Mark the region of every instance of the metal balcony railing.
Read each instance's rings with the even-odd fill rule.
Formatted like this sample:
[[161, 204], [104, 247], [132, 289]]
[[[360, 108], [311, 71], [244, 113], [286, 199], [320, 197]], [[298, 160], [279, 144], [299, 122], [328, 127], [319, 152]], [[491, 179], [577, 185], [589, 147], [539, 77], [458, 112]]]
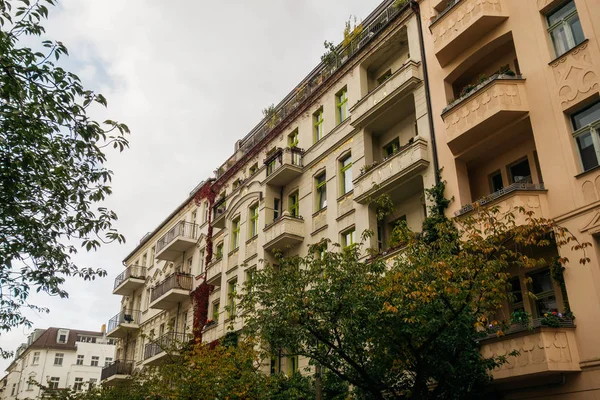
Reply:
[[173, 289], [179, 289], [191, 291], [192, 287], [193, 280], [193, 276], [189, 274], [182, 273], [176, 272], [168, 277], [157, 285], [152, 291], [151, 298], [151, 302], [153, 302], [164, 295], [169, 291]]
[[163, 249], [170, 243], [178, 237], [182, 237], [192, 239], [197, 239], [198, 233], [198, 226], [194, 223], [184, 221], [180, 221], [170, 230], [161, 238], [158, 241], [156, 247], [156, 252], [158, 253]]
[[118, 287], [125, 281], [130, 278], [145, 279], [146, 277], [146, 273], [147, 269], [145, 267], [134, 265], [127, 267], [127, 269], [115, 278], [114, 285], [114, 290]]
[[489, 195], [473, 203], [464, 206], [459, 210], [455, 212], [455, 216], [459, 216], [472, 211], [478, 206], [482, 206], [500, 198], [510, 193], [517, 191], [536, 191], [545, 190], [545, 187], [543, 183], [536, 184], [531, 182], [531, 177], [526, 177], [519, 181]]
[[187, 339], [186, 333], [170, 332], [161, 336], [157, 339], [145, 345], [144, 352], [144, 361], [159, 354], [166, 351], [170, 351], [175, 350], [184, 343]]
[[119, 313], [110, 319], [108, 323], [108, 332], [112, 331], [122, 324], [140, 324], [141, 318], [141, 311], [137, 310], [132, 310], [128, 311], [124, 311]]
[[215, 203], [213, 207], [213, 221], [226, 212], [226, 197], [224, 197], [215, 202]]
[[[552, 328], [542, 323], [543, 318], [534, 318], [527, 324], [514, 324], [510, 325], [507, 329], [503, 331], [503, 336], [506, 336], [526, 331], [531, 331], [537, 328], [543, 327]], [[575, 326], [573, 319], [566, 317], [562, 317], [558, 322], [559, 326], [556, 328], [574, 328]], [[479, 341], [496, 338], [499, 336], [493, 331], [497, 331], [501, 330], [500, 326], [489, 330], [487, 336], [483, 337]]]
[[117, 360], [112, 363], [102, 368], [101, 375], [101, 379], [102, 381], [116, 375], [131, 375], [133, 371], [134, 363], [131, 361]]
[[[264, 160], [264, 164], [268, 167], [266, 169], [267, 177], [274, 173], [277, 170], [286, 163], [290, 163], [290, 164], [298, 167], [302, 167], [302, 158], [305, 150], [295, 147], [292, 148], [279, 148], [268, 157]], [[287, 157], [288, 153], [291, 154], [289, 158]]]

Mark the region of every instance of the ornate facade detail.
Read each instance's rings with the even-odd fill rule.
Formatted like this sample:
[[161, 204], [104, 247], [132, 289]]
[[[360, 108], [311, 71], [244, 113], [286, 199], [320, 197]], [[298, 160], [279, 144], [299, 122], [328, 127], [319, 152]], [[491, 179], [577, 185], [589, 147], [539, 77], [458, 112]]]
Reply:
[[556, 82], [558, 87], [558, 94], [563, 110], [567, 109], [577, 104], [594, 93], [600, 91], [600, 81], [589, 50], [587, 42], [555, 61], [552, 65]]

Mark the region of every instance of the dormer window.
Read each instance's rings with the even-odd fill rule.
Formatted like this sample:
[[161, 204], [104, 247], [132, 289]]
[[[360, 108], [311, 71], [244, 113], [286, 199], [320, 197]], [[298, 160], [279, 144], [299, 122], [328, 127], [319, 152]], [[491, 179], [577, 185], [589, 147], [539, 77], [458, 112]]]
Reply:
[[57, 343], [61, 344], [65, 344], [68, 342], [68, 338], [69, 332], [70, 331], [61, 329], [58, 331], [57, 338]]

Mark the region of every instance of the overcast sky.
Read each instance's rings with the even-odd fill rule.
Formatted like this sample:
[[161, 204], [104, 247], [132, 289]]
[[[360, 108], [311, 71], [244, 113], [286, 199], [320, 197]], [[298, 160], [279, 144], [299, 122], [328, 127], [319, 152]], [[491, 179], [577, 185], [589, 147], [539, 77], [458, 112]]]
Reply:
[[[109, 106], [107, 111], [95, 111], [95, 117], [103, 120], [108, 118], [127, 123], [132, 131], [129, 151], [109, 156], [109, 167], [114, 171], [113, 194], [107, 205], [119, 214], [118, 228], [126, 236], [127, 244], [106, 246], [96, 253], [78, 255], [75, 260], [83, 265], [106, 269], [108, 277], [90, 283], [72, 279], [66, 286], [71, 298], [63, 300], [46, 296], [34, 296], [32, 303], [49, 307], [52, 312], [43, 315], [29, 314], [37, 329], [51, 326], [96, 330], [119, 310], [119, 297], [112, 295], [113, 280], [122, 269], [122, 260], [145, 233], [151, 231], [182, 202], [194, 187], [232, 154], [235, 141], [246, 135], [261, 120], [261, 110], [272, 103], [277, 103], [315, 67], [324, 51], [324, 40], [341, 41], [345, 22], [352, 14], [363, 20], [382, 0], [232, 0], [228, 1], [186, 0], [60, 0], [60, 6], [51, 10], [47, 24], [48, 38], [60, 40], [68, 47], [71, 56], [64, 66], [81, 77], [84, 85], [105, 95]], [[30, 332], [23, 328], [1, 335], [0, 341], [2, 348], [14, 350]], [[9, 365], [10, 360], [0, 360], [0, 372]]]

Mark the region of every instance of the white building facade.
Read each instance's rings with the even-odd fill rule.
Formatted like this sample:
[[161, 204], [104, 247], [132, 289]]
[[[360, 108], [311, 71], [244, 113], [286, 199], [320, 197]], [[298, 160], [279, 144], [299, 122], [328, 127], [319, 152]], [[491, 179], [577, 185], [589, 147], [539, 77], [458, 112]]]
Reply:
[[28, 343], [21, 345], [17, 350], [14, 360], [7, 369], [6, 386], [0, 395], [0, 399], [34, 399], [40, 396], [40, 389], [36, 382], [51, 389], [59, 389], [71, 388], [75, 390], [84, 390], [100, 382], [102, 368], [112, 363], [115, 358], [115, 350], [114, 339], [107, 338], [103, 332], [96, 332], [59, 328], [49, 328], [45, 330], [37, 329], [28, 337]]

